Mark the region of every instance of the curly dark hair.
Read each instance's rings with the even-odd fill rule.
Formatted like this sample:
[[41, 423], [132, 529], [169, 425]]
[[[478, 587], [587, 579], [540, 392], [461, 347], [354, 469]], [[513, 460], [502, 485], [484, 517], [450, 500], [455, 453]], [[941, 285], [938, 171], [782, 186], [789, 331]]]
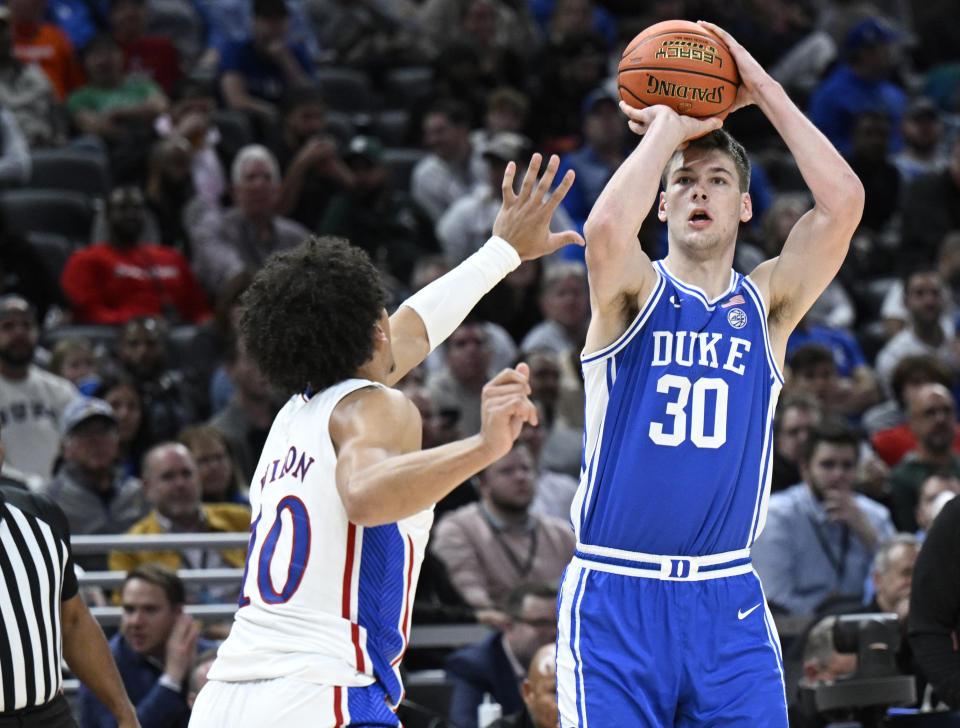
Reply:
[[296, 248], [271, 256], [241, 297], [240, 335], [246, 351], [273, 386], [289, 394], [310, 390], [316, 392], [350, 377], [373, 353], [372, 331], [386, 304], [387, 294], [378, 272], [365, 252], [341, 238], [312, 236]]

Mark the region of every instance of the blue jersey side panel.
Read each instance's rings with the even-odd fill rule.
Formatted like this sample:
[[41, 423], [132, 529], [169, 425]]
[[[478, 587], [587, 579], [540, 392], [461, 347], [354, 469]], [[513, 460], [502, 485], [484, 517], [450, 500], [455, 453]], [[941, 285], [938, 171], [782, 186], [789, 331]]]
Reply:
[[584, 470], [570, 516], [581, 543], [647, 553], [670, 555], [705, 555], [750, 547], [762, 527], [768, 493], [772, 447], [772, 415], [783, 380], [770, 352], [764, 303], [751, 280], [731, 271], [730, 289], [712, 302], [700, 290], [673, 279], [662, 264], [657, 262], [658, 284], [636, 319], [616, 343], [582, 358], [586, 394]]

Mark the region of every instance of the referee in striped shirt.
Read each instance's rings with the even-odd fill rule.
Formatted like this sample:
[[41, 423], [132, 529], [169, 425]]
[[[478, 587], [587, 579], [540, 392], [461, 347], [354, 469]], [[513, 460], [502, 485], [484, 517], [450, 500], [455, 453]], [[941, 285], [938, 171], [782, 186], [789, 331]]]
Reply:
[[[65, 515], [52, 500], [14, 487], [0, 486], [0, 728], [77, 728], [69, 705], [62, 693], [61, 654], [74, 673], [111, 710], [120, 728], [140, 728], [134, 708], [127, 695], [103, 633], [79, 595], [69, 547], [69, 529]], [[0, 465], [3, 458], [3, 448], [0, 442]]]

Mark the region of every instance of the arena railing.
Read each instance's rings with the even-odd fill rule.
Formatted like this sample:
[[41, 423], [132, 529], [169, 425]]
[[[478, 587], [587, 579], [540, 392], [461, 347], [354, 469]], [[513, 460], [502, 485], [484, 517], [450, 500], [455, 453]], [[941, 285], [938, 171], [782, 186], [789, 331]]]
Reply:
[[[112, 551], [176, 551], [193, 548], [230, 549], [247, 548], [250, 534], [242, 532], [223, 533], [160, 534], [138, 535], [76, 535], [71, 538], [72, 552], [77, 555], [100, 554]], [[489, 636], [491, 629], [484, 624], [457, 624], [415, 625], [411, 631], [409, 649], [456, 648], [476, 643]], [[213, 569], [180, 569], [177, 573], [186, 584], [217, 584], [240, 583], [244, 570], [240, 568], [217, 568]], [[231, 618], [238, 607], [235, 603], [220, 604], [186, 604], [183, 611], [201, 620], [222, 620]], [[96, 586], [112, 590], [119, 587], [125, 577], [125, 571], [88, 571], [77, 576], [81, 587]], [[122, 606], [91, 606], [90, 611], [103, 627], [114, 627], [120, 623]]]

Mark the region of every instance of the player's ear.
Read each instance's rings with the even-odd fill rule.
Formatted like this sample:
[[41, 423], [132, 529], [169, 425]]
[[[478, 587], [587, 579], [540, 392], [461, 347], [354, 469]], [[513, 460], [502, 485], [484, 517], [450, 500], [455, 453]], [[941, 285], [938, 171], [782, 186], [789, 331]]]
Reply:
[[659, 195], [658, 209], [657, 211], [658, 219], [662, 222], [666, 222], [667, 218], [666, 209], [666, 199], [665, 192], [661, 191]]
[[741, 195], [741, 199], [740, 222], [745, 223], [751, 220], [753, 216], [752, 199], [749, 193], [744, 193]]
[[525, 678], [522, 682], [521, 687], [522, 698], [525, 703], [529, 704], [532, 699], [533, 695], [533, 690], [531, 682], [529, 678]]

